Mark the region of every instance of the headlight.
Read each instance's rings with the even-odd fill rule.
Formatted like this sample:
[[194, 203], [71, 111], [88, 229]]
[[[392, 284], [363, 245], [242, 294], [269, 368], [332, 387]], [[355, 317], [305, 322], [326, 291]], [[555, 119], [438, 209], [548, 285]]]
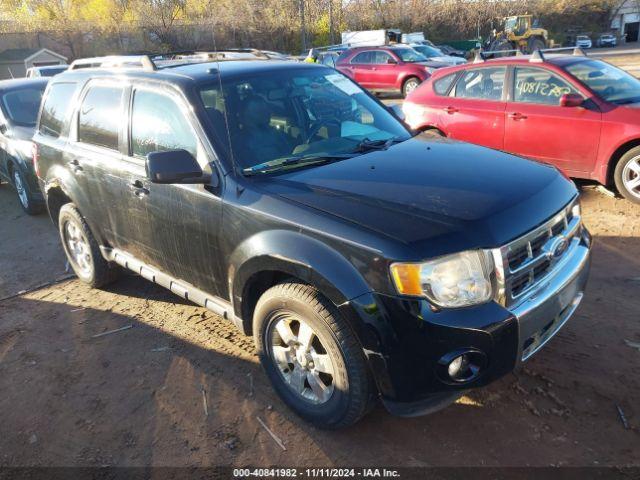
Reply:
[[434, 260], [422, 263], [395, 263], [391, 265], [391, 275], [398, 291], [401, 295], [420, 296], [425, 297], [436, 306], [447, 308], [462, 307], [484, 303], [493, 298], [492, 274], [494, 269], [493, 257], [490, 251], [478, 250], [448, 255]]
[[572, 217], [580, 217], [581, 215], [581, 207], [578, 199], [576, 201], [572, 207], [571, 210]]

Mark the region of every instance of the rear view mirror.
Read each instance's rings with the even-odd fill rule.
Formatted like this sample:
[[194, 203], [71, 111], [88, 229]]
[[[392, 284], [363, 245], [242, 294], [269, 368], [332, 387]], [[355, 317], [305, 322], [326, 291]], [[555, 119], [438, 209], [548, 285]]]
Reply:
[[578, 107], [580, 106], [585, 102], [582, 96], [578, 94], [572, 93], [567, 94], [563, 94], [560, 98], [560, 106], [565, 107]]
[[147, 155], [146, 166], [147, 176], [152, 183], [163, 184], [204, 184], [210, 182], [211, 175], [205, 175], [194, 157], [188, 151], [181, 149], [173, 150], [153, 152]]

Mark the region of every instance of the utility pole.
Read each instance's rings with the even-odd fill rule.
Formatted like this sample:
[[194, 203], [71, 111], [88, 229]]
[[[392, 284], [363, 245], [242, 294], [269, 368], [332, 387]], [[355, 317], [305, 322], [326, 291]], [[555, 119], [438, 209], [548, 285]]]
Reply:
[[304, 4], [305, 0], [299, 0], [300, 21], [301, 25], [301, 40], [303, 51], [306, 51], [307, 49], [306, 31], [305, 24], [305, 8]]
[[333, 0], [329, 0], [329, 28], [330, 40], [330, 44], [335, 44], [334, 38], [334, 34], [333, 13]]

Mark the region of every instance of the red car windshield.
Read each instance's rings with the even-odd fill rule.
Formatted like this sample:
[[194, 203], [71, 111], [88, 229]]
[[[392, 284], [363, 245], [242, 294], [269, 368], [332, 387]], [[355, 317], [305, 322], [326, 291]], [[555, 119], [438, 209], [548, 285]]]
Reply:
[[564, 69], [595, 92], [604, 100], [610, 102], [618, 104], [626, 104], [640, 102], [640, 81], [626, 72], [605, 62], [597, 60], [586, 60], [570, 64]]

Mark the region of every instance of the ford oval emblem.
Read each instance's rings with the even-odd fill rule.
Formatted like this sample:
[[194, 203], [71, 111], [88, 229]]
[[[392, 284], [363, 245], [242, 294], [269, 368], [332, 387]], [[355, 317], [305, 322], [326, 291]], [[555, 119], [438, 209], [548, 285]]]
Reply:
[[543, 248], [547, 254], [551, 258], [559, 258], [568, 249], [569, 243], [567, 239], [562, 235], [558, 235], [560, 236], [554, 237], [547, 242]]

